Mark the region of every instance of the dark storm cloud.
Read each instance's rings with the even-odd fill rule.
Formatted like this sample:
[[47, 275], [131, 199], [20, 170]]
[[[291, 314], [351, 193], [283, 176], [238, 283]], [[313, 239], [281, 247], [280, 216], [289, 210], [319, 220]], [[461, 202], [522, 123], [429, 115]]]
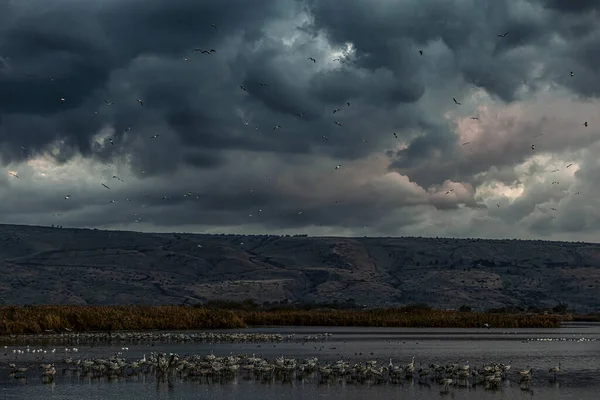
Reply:
[[[333, 1], [256, 0], [103, 0], [95, 2], [16, 2], [0, 4], [0, 161], [19, 173], [18, 181], [11, 176], [3, 180], [4, 217], [36, 221], [47, 207], [71, 225], [118, 226], [140, 219], [155, 226], [254, 226], [271, 230], [317, 226], [325, 231], [361, 232], [369, 225], [372, 233], [417, 232], [436, 235], [442, 225], [447, 232], [465, 234], [473, 228], [485, 236], [517, 227], [515, 235], [591, 229], [583, 222], [596, 220], [590, 187], [596, 168], [588, 158], [575, 175], [563, 169], [567, 162], [575, 164], [596, 140], [598, 129], [593, 105], [566, 101], [549, 99], [554, 90], [571, 91], [590, 101], [600, 92], [599, 59], [600, 31], [596, 2], [537, 0], [477, 2], [458, 0], [409, 0], [400, 2], [348, 1], [341, 5]], [[547, 186], [557, 164], [566, 189]], [[68, 173], [43, 164], [50, 158], [70, 169]], [[515, 167], [541, 154], [524, 172]], [[587, 195], [572, 199], [572, 192], [586, 189]], [[475, 89], [488, 95], [482, 105]], [[54, 184], [41, 184], [51, 173]], [[85, 163], [90, 159], [98, 161], [98, 168]], [[112, 179], [112, 175], [124, 177], [125, 183]], [[193, 49], [217, 51], [206, 55]], [[106, 181], [112, 190], [100, 187]]]

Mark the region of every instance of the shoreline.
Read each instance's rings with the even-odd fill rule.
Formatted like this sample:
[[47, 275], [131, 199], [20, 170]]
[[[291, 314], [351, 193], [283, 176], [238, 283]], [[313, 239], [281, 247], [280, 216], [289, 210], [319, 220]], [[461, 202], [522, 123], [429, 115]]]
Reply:
[[273, 310], [245, 310], [208, 308], [199, 306], [83, 306], [57, 305], [10, 306], [4, 305], [0, 307], [0, 336], [71, 332], [103, 332], [169, 330], [183, 331], [194, 330], [238, 329], [250, 327], [283, 326], [357, 327], [476, 328], [488, 327], [501, 328], [559, 328], [562, 322], [575, 322], [598, 321], [596, 315], [578, 315], [534, 314], [530, 313], [514, 314], [428, 310], [420, 310], [408, 307], [359, 310], [355, 309]]

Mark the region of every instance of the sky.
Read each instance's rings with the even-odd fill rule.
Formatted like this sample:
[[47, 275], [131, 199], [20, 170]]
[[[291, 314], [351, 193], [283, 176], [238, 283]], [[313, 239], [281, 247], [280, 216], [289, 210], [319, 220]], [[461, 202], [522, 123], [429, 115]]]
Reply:
[[0, 0], [0, 166], [0, 222], [7, 223], [173, 232], [355, 236], [436, 236], [597, 241], [600, 230], [600, 112], [600, 2], [593, 0], [345, 0], [247, 0]]

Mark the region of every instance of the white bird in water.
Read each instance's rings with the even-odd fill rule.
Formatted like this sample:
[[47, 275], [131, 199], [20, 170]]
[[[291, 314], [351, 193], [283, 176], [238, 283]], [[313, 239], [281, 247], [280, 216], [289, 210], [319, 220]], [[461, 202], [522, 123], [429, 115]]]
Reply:
[[561, 371], [561, 364], [559, 361], [558, 365], [553, 367], [549, 369], [549, 373], [554, 374], [554, 379], [556, 379], [556, 373]]

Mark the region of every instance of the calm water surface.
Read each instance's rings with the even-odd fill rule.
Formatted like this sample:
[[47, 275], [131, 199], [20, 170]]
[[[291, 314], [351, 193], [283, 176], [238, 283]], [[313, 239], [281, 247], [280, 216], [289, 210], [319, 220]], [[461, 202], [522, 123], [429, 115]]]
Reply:
[[[201, 399], [239, 399], [258, 400], [281, 399], [381, 399], [402, 398], [423, 400], [445, 398], [470, 400], [538, 398], [552, 400], [600, 400], [600, 324], [571, 324], [559, 329], [445, 329], [289, 327], [259, 328], [244, 331], [272, 333], [295, 334], [296, 339], [280, 343], [154, 343], [70, 344], [30, 342], [30, 349], [45, 349], [46, 353], [14, 354], [13, 350], [26, 349], [27, 341], [0, 344], [0, 399]], [[377, 359], [386, 366], [391, 358], [394, 364], [408, 364], [414, 355], [417, 366], [421, 361], [426, 368], [431, 363], [445, 364], [454, 363], [477, 365], [492, 362], [512, 364], [512, 371], [499, 390], [485, 390], [482, 386], [463, 388], [453, 386], [447, 394], [440, 393], [441, 386], [433, 383], [421, 384], [416, 380], [395, 384], [348, 384], [335, 381], [323, 384], [313, 380], [266, 384], [245, 378], [242, 372], [235, 381], [221, 384], [200, 383], [196, 380], [173, 380], [171, 387], [151, 375], [124, 377], [111, 380], [82, 377], [70, 372], [63, 373], [59, 370], [53, 384], [42, 384], [38, 367], [41, 362], [59, 362], [67, 356], [77, 358], [108, 357], [120, 351], [126, 359], [138, 359], [144, 355], [161, 351], [169, 353], [206, 355], [212, 352], [217, 356], [245, 353], [272, 359], [283, 354], [287, 358], [318, 357], [322, 362], [349, 358], [353, 362]], [[9, 376], [8, 362], [15, 362], [20, 366], [29, 364], [28, 380], [18, 380]], [[534, 376], [528, 388], [519, 385], [517, 372], [530, 366], [534, 369]], [[331, 332], [331, 337], [325, 341], [301, 343], [304, 335]], [[562, 368], [556, 379], [547, 370], [561, 362]], [[65, 348], [77, 347], [78, 353], [66, 353]]]

